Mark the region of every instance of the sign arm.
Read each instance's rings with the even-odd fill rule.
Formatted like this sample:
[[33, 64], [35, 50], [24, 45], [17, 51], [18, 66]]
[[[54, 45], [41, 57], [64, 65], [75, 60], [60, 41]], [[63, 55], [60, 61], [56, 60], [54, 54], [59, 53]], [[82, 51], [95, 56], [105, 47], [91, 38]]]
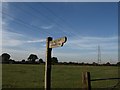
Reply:
[[50, 46], [49, 47], [51, 48], [62, 47], [67, 40], [67, 37], [63, 37], [55, 40], [50, 41]]

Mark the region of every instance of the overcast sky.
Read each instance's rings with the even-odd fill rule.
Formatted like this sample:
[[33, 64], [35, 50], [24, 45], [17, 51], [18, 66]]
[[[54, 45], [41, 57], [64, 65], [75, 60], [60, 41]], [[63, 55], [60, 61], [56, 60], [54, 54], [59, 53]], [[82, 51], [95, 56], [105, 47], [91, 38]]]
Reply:
[[26, 2], [19, 3], [15, 2], [7, 3], [9, 2], [3, 3], [2, 4], [2, 33], [3, 37], [2, 38], [2, 53], [6, 52], [10, 54], [12, 59], [17, 60], [27, 59], [30, 54], [32, 53], [38, 55], [39, 58], [41, 58], [45, 59], [45, 54], [46, 38], [49, 36], [53, 37], [53, 39], [56, 39], [61, 37], [66, 36], [68, 39], [66, 43], [63, 47], [53, 49], [52, 57], [53, 56], [58, 57], [59, 61], [65, 61], [86, 62], [97, 62], [98, 46], [100, 44], [102, 63], [110, 61], [108, 62], [114, 63], [118, 61], [118, 28], [118, 4], [114, 2], [110, 3], [109, 2], [105, 3], [81, 3], [83, 2], [69, 3], [71, 2], [56, 3], [50, 2], [52, 3], [44, 2], [46, 3], [38, 2], [34, 3]]

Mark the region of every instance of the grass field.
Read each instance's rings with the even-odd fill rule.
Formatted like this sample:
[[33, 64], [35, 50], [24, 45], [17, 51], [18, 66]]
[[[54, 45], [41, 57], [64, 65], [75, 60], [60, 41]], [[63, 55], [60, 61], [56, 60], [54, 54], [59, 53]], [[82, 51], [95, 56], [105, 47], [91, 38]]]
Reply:
[[[81, 76], [83, 71], [90, 71], [91, 75], [91, 79], [100, 78], [105, 78], [118, 77], [118, 67], [112, 66], [81, 66], [63, 65], [53, 65], [52, 68], [52, 88], [82, 88], [81, 81]], [[2, 66], [2, 87], [5, 88], [43, 88], [44, 86], [44, 65], [34, 65], [16, 64], [6, 64]], [[92, 88], [103, 88], [112, 87], [119, 81], [115, 80], [109, 80], [107, 81], [97, 81], [90, 83], [92, 84]]]

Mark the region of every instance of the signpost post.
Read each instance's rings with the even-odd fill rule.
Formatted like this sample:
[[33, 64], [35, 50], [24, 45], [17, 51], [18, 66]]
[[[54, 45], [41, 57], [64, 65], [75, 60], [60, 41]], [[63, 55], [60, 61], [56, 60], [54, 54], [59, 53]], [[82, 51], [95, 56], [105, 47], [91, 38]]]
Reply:
[[51, 79], [51, 54], [52, 48], [49, 48], [50, 42], [51, 40], [52, 42], [52, 38], [50, 37], [48, 37], [46, 41], [46, 56], [45, 69], [45, 90], [50, 90], [51, 82], [50, 83]]
[[67, 41], [67, 37], [63, 37], [55, 40], [52, 40], [52, 37], [48, 37], [46, 41], [46, 56], [45, 69], [45, 90], [50, 90], [51, 88], [51, 56], [52, 48], [61, 47], [62, 47], [65, 42]]

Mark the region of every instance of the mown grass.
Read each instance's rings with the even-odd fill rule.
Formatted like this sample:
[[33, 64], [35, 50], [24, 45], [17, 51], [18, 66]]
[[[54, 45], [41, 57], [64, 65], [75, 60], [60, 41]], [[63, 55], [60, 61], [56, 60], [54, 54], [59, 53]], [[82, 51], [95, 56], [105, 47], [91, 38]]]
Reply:
[[[64, 65], [53, 65], [52, 68], [52, 83], [51, 81], [52, 88], [82, 88], [81, 79], [82, 81], [82, 72], [85, 71], [89, 71], [91, 74], [91, 79], [100, 78], [105, 78], [118, 77], [118, 67], [112, 66], [82, 66]], [[44, 65], [34, 65], [16, 64], [4, 64], [2, 67], [2, 84], [3, 88], [44, 88]], [[90, 84], [92, 84], [92, 88], [103, 88], [112, 87], [119, 81], [115, 80], [109, 80], [107, 81], [95, 81]]]

